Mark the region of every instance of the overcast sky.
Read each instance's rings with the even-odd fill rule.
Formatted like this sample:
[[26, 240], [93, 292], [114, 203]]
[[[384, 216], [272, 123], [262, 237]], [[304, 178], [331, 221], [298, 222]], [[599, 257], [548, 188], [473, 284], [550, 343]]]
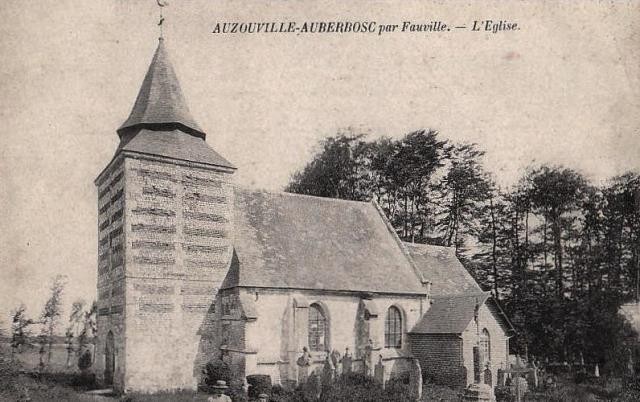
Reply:
[[[193, 115], [208, 134], [207, 143], [237, 166], [236, 181], [244, 186], [281, 190], [293, 172], [309, 161], [318, 140], [348, 126], [378, 136], [400, 136], [417, 128], [433, 128], [452, 141], [478, 142], [486, 152], [486, 166], [502, 185], [511, 185], [530, 163], [556, 163], [576, 168], [595, 182], [640, 166], [640, 2], [512, 2], [507, 6], [502, 2], [374, 2], [276, 1], [266, 7], [265, 2], [174, 0], [165, 10], [165, 41]], [[97, 248], [97, 195], [92, 181], [111, 158], [117, 145], [116, 128], [127, 118], [157, 43], [158, 8], [155, 1], [95, 0], [90, 2], [4, 0], [0, 6], [0, 317], [7, 323], [7, 311], [23, 301], [33, 316], [40, 312], [51, 276], [59, 273], [69, 276], [66, 304], [79, 297], [95, 299]], [[517, 21], [521, 30], [496, 34], [463, 30], [439, 33], [214, 35], [215, 22], [374, 21], [379, 25], [440, 20], [454, 27], [486, 19]]]

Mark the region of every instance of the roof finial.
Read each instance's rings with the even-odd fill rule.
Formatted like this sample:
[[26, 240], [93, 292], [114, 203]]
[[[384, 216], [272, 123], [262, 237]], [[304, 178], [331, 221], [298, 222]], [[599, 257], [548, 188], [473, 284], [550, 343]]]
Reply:
[[159, 40], [163, 40], [163, 24], [164, 20], [163, 13], [163, 8], [169, 4], [167, 0], [156, 0], [157, 3], [160, 8], [160, 18], [158, 24], [160, 31], [160, 35]]

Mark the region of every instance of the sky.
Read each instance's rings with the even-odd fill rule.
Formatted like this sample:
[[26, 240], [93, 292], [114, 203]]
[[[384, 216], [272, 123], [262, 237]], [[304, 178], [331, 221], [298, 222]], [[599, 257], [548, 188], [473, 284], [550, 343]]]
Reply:
[[[311, 159], [319, 140], [348, 127], [371, 135], [398, 137], [419, 128], [433, 128], [452, 141], [477, 143], [486, 151], [485, 166], [502, 186], [513, 184], [529, 164], [560, 164], [575, 168], [596, 183], [640, 166], [640, 1], [577, 1], [558, 4], [548, 1], [497, 2], [431, 1], [236, 1], [174, 0], [164, 11], [164, 40], [193, 116], [208, 134], [207, 143], [238, 167], [236, 183], [248, 187], [282, 190], [292, 174]], [[65, 305], [78, 298], [95, 299], [97, 260], [97, 194], [93, 181], [113, 155], [117, 145], [116, 129], [128, 116], [157, 43], [159, 10], [154, 0], [34, 1], [4, 0], [0, 5], [0, 256], [0, 319], [7, 325], [9, 310], [24, 302], [31, 316], [40, 314], [52, 276], [66, 274]], [[383, 34], [212, 34], [217, 22], [258, 22], [373, 21], [378, 25], [441, 21], [452, 26], [472, 26], [474, 19], [518, 22], [519, 30], [495, 33], [463, 29], [444, 32], [399, 32]]]

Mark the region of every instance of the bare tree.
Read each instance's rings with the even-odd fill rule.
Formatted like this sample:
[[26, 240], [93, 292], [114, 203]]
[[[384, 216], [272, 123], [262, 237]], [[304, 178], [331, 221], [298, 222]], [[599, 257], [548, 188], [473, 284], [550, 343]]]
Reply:
[[67, 353], [66, 366], [70, 368], [71, 362], [71, 356], [73, 352], [73, 344], [74, 339], [79, 333], [84, 320], [84, 316], [85, 300], [80, 299], [73, 302], [69, 318], [69, 324], [66, 331], [65, 335], [65, 339], [67, 347]]
[[[50, 363], [55, 331], [61, 314], [62, 298], [63, 293], [66, 282], [66, 277], [62, 275], [58, 275], [52, 280], [52, 284], [50, 288], [50, 296], [43, 309], [41, 316], [41, 321], [43, 325], [41, 332], [41, 340], [46, 343], [48, 347], [47, 354], [47, 364]], [[41, 355], [44, 354], [43, 344], [41, 347]]]

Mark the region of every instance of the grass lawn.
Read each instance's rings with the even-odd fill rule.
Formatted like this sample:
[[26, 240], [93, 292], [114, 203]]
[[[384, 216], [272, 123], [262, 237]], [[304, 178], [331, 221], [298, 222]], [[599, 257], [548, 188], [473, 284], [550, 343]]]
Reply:
[[[72, 371], [39, 374], [16, 371], [25, 368], [18, 362], [0, 358], [0, 401], [75, 401], [130, 402], [165, 401], [169, 402], [206, 401], [209, 395], [192, 391], [169, 392], [150, 394], [128, 394], [124, 396], [106, 396], [89, 394], [88, 391], [95, 389], [95, 383], [91, 375], [84, 376]], [[609, 381], [602, 379], [577, 385], [568, 378], [562, 378], [555, 389], [542, 392], [530, 392], [523, 400], [535, 402], [573, 402], [608, 401], [623, 402], [640, 400], [640, 393], [631, 391], [624, 393], [620, 379]], [[422, 402], [448, 402], [461, 401], [462, 390], [427, 383], [424, 384]], [[348, 394], [341, 401], [351, 400]], [[289, 398], [287, 402], [293, 401]]]
[[150, 401], [173, 401], [177, 402], [206, 401], [209, 395], [190, 391], [171, 392], [150, 394], [128, 394], [124, 396], [110, 396], [94, 395], [87, 393], [92, 387], [88, 384], [84, 384], [76, 381], [77, 377], [65, 374], [51, 374], [38, 377], [31, 374], [14, 374], [0, 379], [0, 401], [17, 401], [24, 400], [28, 397], [30, 401], [79, 401], [83, 402], [94, 401], [112, 402], [119, 401], [143, 402]]

